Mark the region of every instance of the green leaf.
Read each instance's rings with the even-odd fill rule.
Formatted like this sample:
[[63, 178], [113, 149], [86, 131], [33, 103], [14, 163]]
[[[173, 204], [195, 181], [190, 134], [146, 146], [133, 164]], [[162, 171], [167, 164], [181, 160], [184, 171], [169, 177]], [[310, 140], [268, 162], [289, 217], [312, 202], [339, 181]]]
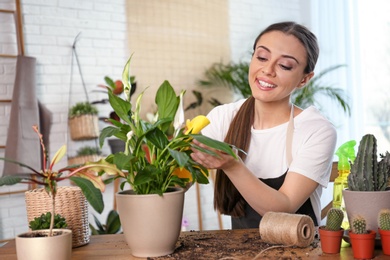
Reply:
[[80, 187], [84, 195], [90, 204], [98, 213], [102, 213], [102, 212], [104, 208], [104, 204], [103, 200], [102, 195], [99, 189], [96, 188], [92, 183], [92, 182], [84, 178], [78, 177], [71, 177], [70, 180], [72, 180], [76, 185]]
[[118, 233], [121, 227], [121, 224], [119, 215], [115, 210], [111, 210], [108, 215], [106, 225], [106, 230], [107, 234], [114, 234]]
[[119, 169], [123, 169], [128, 168], [127, 166], [134, 157], [132, 154], [127, 155], [122, 152], [120, 152], [113, 155], [113, 161], [112, 163], [116, 165]]
[[132, 124], [131, 120], [129, 117], [129, 116], [131, 113], [131, 103], [126, 101], [110, 92], [108, 93], [109, 97], [109, 101], [116, 114], [123, 120], [129, 124]]
[[154, 176], [158, 174], [158, 170], [154, 167], [150, 165], [145, 167], [135, 175], [134, 181], [134, 185], [136, 186], [144, 184], [149, 182], [155, 179], [155, 177]]
[[105, 78], [104, 76], [104, 79], [106, 83], [111, 89], [112, 90], [114, 90], [116, 87], [114, 82], [110, 77], [106, 76]]
[[105, 127], [101, 132], [99, 136], [99, 141], [100, 149], [103, 146], [104, 142], [105, 139], [109, 137], [113, 136], [121, 130], [115, 127], [109, 126], [107, 127]]
[[155, 100], [157, 107], [158, 111], [157, 111], [159, 119], [169, 118], [170, 119], [170, 123], [163, 124], [161, 128], [163, 132], [167, 131], [175, 117], [179, 104], [180, 100], [180, 96], [176, 96], [176, 94], [173, 88], [170, 83], [166, 80], [160, 85], [160, 86], [156, 94]]
[[4, 176], [0, 178], [0, 186], [7, 185], [13, 185], [18, 183], [22, 181], [24, 179], [17, 176], [10, 175], [8, 176]]
[[157, 128], [154, 128], [147, 132], [147, 133], [145, 136], [148, 140], [149, 141], [159, 149], [163, 149], [167, 146], [169, 142], [166, 136], [162, 131]]
[[190, 158], [185, 152], [180, 152], [175, 150], [169, 149], [169, 152], [171, 155], [173, 157], [180, 167], [184, 167], [186, 165]]
[[166, 80], [160, 85], [160, 86], [156, 94], [155, 101], [158, 107], [158, 112], [159, 118], [174, 118], [179, 102], [179, 100], [173, 88], [170, 83]]
[[194, 139], [210, 147], [223, 152], [232, 156], [237, 159], [238, 158], [237, 156], [232, 149], [229, 144], [216, 140], [210, 138], [203, 135], [200, 135], [190, 134]]

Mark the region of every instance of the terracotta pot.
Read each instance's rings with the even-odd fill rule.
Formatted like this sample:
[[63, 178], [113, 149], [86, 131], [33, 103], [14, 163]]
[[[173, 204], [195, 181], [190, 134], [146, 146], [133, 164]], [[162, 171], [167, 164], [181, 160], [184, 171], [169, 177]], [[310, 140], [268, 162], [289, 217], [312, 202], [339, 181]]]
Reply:
[[[347, 189], [343, 191], [343, 196], [349, 222], [351, 222], [351, 217], [355, 215], [361, 215], [366, 219], [367, 223], [367, 230], [378, 230], [378, 226], [377, 219], [379, 211], [384, 208], [390, 208], [390, 190], [386, 191], [351, 191]], [[376, 238], [379, 242], [379, 233]]]
[[390, 255], [390, 230], [384, 230], [378, 229], [378, 233], [380, 234], [382, 249], [383, 253], [386, 255]]
[[49, 230], [45, 229], [46, 230], [39, 230], [27, 232], [19, 235], [15, 237], [17, 256], [17, 260], [48, 260], [52, 259], [61, 260], [70, 260], [72, 256], [72, 231], [68, 229], [53, 229], [53, 232], [61, 232], [62, 234], [50, 237], [47, 236], [43, 237], [28, 237], [32, 234], [41, 233], [48, 234]]
[[349, 230], [349, 235], [353, 252], [353, 255], [355, 259], [370, 259], [374, 258], [375, 242], [376, 231], [370, 230], [369, 229], [369, 233], [365, 234], [356, 234], [350, 231]]
[[166, 193], [161, 196], [156, 194], [142, 195], [137, 195], [131, 190], [120, 192], [116, 194], [117, 206], [125, 238], [127, 243], [131, 249], [132, 255], [138, 257], [156, 257], [170, 254], [174, 251], [176, 243], [180, 234], [184, 202], [184, 189], [178, 188]]
[[344, 233], [344, 229], [341, 229], [337, 231], [327, 230], [326, 230], [324, 226], [320, 226], [322, 227], [319, 227], [320, 240], [321, 244], [321, 248], [324, 253], [331, 254], [336, 254], [340, 252], [341, 245], [342, 239]]

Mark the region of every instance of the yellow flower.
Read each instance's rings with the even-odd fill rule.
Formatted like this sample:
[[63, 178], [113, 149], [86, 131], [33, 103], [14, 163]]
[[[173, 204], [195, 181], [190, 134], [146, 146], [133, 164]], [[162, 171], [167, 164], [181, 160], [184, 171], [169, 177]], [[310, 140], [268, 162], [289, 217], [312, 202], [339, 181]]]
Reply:
[[192, 176], [191, 174], [187, 169], [183, 168], [177, 168], [173, 171], [173, 175], [175, 175], [179, 177], [180, 178], [185, 178], [189, 179], [189, 182], [193, 181], [192, 180]]
[[189, 134], [190, 132], [193, 134], [198, 134], [203, 128], [207, 126], [210, 122], [206, 116], [200, 115], [198, 116], [197, 116], [190, 121], [191, 120], [187, 119], [186, 124], [187, 130], [185, 133], [185, 134]]

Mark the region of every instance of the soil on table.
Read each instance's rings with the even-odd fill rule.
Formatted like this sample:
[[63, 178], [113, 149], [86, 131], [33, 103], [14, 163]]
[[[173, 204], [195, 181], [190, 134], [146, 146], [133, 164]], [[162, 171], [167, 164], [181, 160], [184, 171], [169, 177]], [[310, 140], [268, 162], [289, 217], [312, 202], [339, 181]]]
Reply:
[[[321, 252], [317, 250], [319, 242], [316, 238], [308, 248], [287, 247], [282, 245], [272, 245], [261, 241], [259, 232], [253, 231], [243, 232], [237, 239], [237, 236], [233, 237], [231, 232], [225, 232], [217, 235], [212, 233], [207, 233], [196, 231], [191, 231], [179, 237], [174, 253], [166, 256], [151, 258], [147, 258], [150, 260], [181, 259], [216, 259], [220, 260], [253, 259], [302, 259], [319, 254]], [[270, 253], [272, 253], [272, 257], [270, 257]]]

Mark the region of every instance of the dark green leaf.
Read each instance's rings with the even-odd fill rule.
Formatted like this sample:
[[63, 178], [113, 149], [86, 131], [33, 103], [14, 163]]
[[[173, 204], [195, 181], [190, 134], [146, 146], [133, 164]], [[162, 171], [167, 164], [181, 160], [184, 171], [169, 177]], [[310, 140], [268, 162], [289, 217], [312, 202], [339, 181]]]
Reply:
[[131, 103], [126, 101], [110, 92], [109, 93], [109, 101], [116, 114], [123, 120], [129, 124], [133, 124], [131, 122], [131, 120], [129, 117], [131, 113]]
[[185, 152], [176, 151], [176, 150], [169, 149], [169, 151], [172, 157], [173, 157], [180, 167], [184, 167], [186, 165], [190, 158]]
[[104, 142], [105, 139], [109, 137], [113, 136], [121, 130], [115, 127], [109, 126], [102, 129], [102, 130], [99, 136], [99, 143], [100, 149], [103, 146]]
[[108, 215], [106, 225], [106, 230], [107, 234], [114, 234], [118, 233], [121, 227], [121, 224], [119, 215], [115, 210], [111, 210]]
[[169, 142], [166, 136], [162, 131], [157, 128], [154, 128], [146, 133], [145, 137], [154, 145], [159, 149], [163, 149], [167, 146]]
[[90, 204], [98, 213], [102, 213], [102, 212], [104, 208], [104, 204], [103, 200], [102, 195], [99, 189], [96, 188], [92, 183], [92, 182], [84, 178], [78, 177], [71, 177], [70, 180], [72, 180], [76, 185], [80, 187], [84, 195]]
[[192, 134], [189, 136], [191, 136], [198, 141], [210, 147], [223, 152], [232, 156], [237, 159], [237, 156], [232, 149], [229, 144], [216, 140], [210, 138], [203, 135], [196, 135]]
[[22, 181], [23, 179], [17, 176], [11, 175], [7, 176], [4, 176], [0, 178], [0, 186], [7, 185], [13, 185]]

